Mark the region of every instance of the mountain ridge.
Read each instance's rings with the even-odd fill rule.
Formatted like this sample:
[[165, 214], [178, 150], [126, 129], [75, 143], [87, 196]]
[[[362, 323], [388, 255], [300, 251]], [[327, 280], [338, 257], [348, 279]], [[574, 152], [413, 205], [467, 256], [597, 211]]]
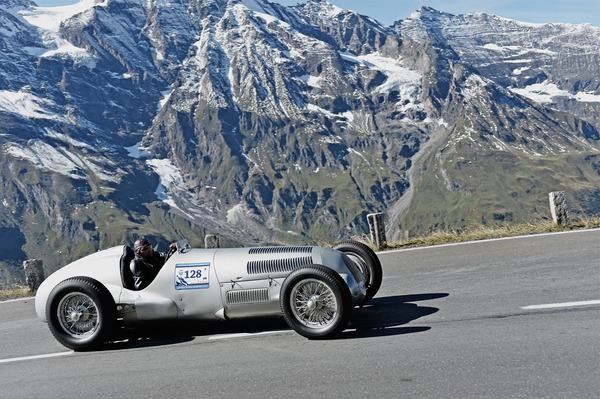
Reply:
[[[566, 189], [575, 214], [598, 213], [600, 170], [598, 124], [600, 88], [596, 50], [600, 29], [590, 26], [525, 26], [534, 38], [538, 29], [558, 35], [546, 43], [525, 41], [517, 22], [480, 14], [456, 16], [425, 7], [391, 26], [318, 0], [288, 8], [265, 1], [232, 0], [151, 2], [130, 0], [84, 1], [77, 8], [43, 9], [28, 1], [0, 0], [0, 62], [0, 148], [2, 152], [0, 186], [4, 195], [0, 212], [0, 235], [15, 235], [23, 245], [0, 264], [5, 273], [24, 257], [55, 258], [46, 266], [49, 270], [99, 248], [126, 243], [143, 233], [161, 245], [185, 235], [200, 247], [205, 232], [220, 234], [223, 245], [242, 245], [323, 242], [366, 234], [366, 213], [386, 212], [389, 238], [440, 227], [460, 228], [470, 223], [518, 222], [533, 217], [546, 217], [547, 191]], [[482, 29], [483, 21], [493, 21], [493, 35], [471, 34]], [[572, 79], [577, 67], [583, 72], [579, 83]], [[568, 60], [560, 59], [568, 47]], [[523, 57], [543, 53], [543, 58]]]

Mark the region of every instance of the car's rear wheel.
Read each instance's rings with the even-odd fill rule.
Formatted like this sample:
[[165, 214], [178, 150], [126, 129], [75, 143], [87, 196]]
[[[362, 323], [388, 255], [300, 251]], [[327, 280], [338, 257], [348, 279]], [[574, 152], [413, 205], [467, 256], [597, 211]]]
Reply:
[[381, 263], [374, 251], [367, 245], [363, 243], [355, 241], [342, 241], [342, 242], [335, 244], [332, 248], [346, 254], [357, 266], [363, 274], [365, 278], [366, 294], [363, 304], [373, 298], [381, 287], [383, 275]]
[[339, 274], [331, 269], [320, 265], [311, 265], [294, 270], [285, 280], [281, 288], [280, 303], [283, 315], [288, 325], [301, 335], [310, 339], [324, 339], [332, 337], [340, 333], [347, 325], [350, 319], [353, 305], [349, 288]]
[[74, 277], [66, 280], [58, 284], [52, 291], [49, 296], [46, 309], [46, 315], [49, 327], [55, 338], [62, 344], [71, 349], [79, 351], [94, 349], [105, 342], [114, 328], [116, 320], [116, 309], [114, 301], [107, 289], [95, 280], [85, 277]]

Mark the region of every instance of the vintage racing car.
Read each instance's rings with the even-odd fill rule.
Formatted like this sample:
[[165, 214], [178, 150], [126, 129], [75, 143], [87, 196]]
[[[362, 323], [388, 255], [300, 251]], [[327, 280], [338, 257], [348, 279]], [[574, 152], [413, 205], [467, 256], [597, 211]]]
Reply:
[[47, 322], [54, 337], [63, 345], [74, 350], [86, 350], [93, 349], [110, 340], [119, 328], [134, 327], [144, 322], [170, 320], [221, 320], [281, 314], [290, 327], [300, 334], [310, 339], [323, 339], [337, 335], [346, 327], [350, 319], [353, 307], [362, 305], [376, 294], [382, 282], [382, 267], [376, 255], [366, 244], [354, 241], [344, 241], [330, 248], [315, 246], [280, 246], [206, 249], [192, 248], [187, 240], [180, 240], [156, 277], [145, 289], [136, 291], [133, 284], [133, 276], [129, 266], [134, 254], [130, 246], [118, 246], [91, 254], [57, 270], [40, 285], [35, 298], [35, 306], [38, 317]]

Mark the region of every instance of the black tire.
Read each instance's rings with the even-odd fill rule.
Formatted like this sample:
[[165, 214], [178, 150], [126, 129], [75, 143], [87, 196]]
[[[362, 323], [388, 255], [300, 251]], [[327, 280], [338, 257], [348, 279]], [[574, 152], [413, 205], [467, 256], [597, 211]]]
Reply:
[[349, 240], [351, 241], [343, 241], [334, 245], [332, 248], [342, 252], [349, 256], [354, 262], [365, 277], [366, 291], [366, 295], [361, 305], [373, 298], [381, 287], [383, 275], [381, 263], [374, 251], [366, 244], [359, 242]]
[[97, 348], [105, 342], [114, 330], [116, 323], [116, 306], [110, 293], [105, 287], [95, 280], [87, 277], [74, 277], [61, 282], [52, 290], [48, 298], [46, 309], [46, 316], [50, 330], [56, 339], [63, 345], [76, 351], [83, 351]]
[[302, 336], [311, 339], [326, 339], [338, 335], [347, 325], [350, 319], [353, 306], [350, 291], [347, 285], [338, 273], [331, 269], [321, 265], [311, 265], [297, 269], [290, 273], [281, 286], [280, 305], [284, 318], [289, 326]]

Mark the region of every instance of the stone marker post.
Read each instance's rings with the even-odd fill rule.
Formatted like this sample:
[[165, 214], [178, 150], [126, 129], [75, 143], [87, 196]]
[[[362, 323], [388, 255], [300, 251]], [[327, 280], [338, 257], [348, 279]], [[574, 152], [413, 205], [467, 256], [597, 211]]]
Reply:
[[26, 281], [30, 291], [35, 291], [44, 280], [43, 261], [35, 259], [30, 259], [23, 262], [23, 266], [25, 271]]
[[205, 248], [219, 248], [219, 239], [218, 235], [211, 234], [207, 234], [206, 236], [205, 234]]
[[568, 208], [566, 203], [565, 192], [563, 191], [559, 191], [555, 192], [549, 192], [549, 199], [551, 212], [554, 223], [558, 225], [564, 225], [568, 223]]
[[374, 245], [379, 249], [385, 247], [387, 242], [385, 232], [385, 227], [383, 219], [383, 213], [374, 213], [372, 214], [368, 214], [367, 217], [370, 229], [371, 239]]

